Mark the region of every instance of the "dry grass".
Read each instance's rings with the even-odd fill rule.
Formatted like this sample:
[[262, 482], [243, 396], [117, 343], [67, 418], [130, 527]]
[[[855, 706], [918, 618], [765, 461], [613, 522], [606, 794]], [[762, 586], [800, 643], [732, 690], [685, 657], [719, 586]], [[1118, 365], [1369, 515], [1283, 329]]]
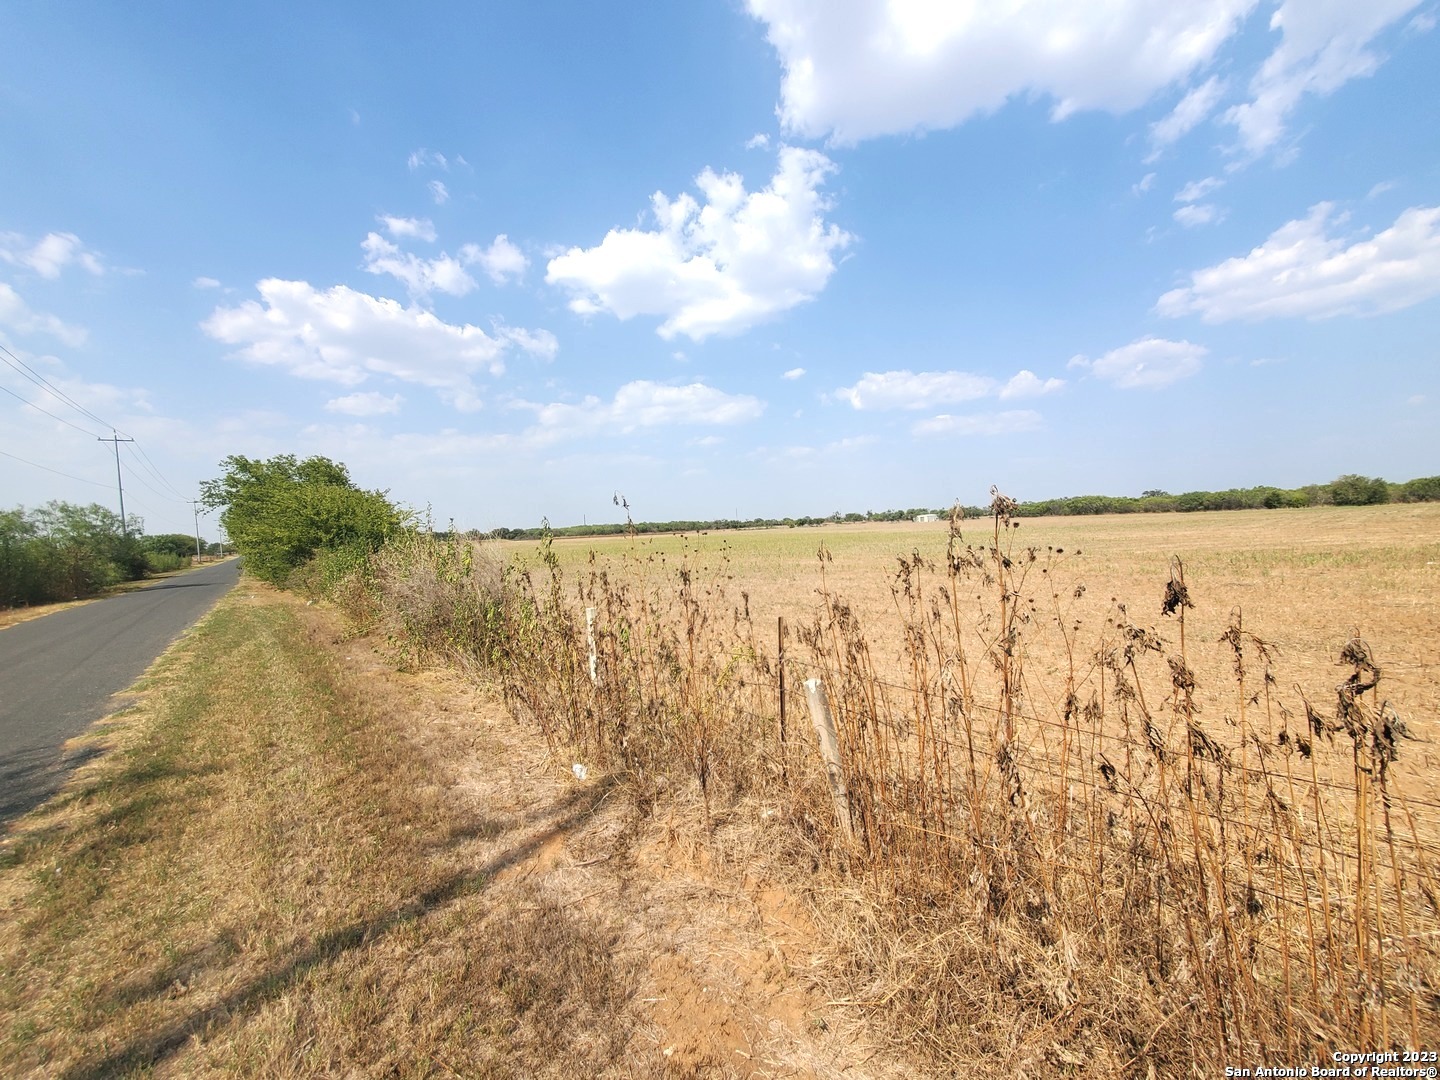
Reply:
[[660, 1075], [661, 1062], [625, 1055], [635, 1022], [626, 1006], [638, 977], [635, 960], [614, 956], [615, 927], [516, 883], [496, 890], [494, 881], [582, 818], [603, 789], [584, 789], [529, 830], [456, 812], [437, 769], [402, 738], [390, 711], [407, 705], [346, 678], [325, 627], [296, 605], [253, 585], [228, 597], [149, 677], [143, 702], [111, 727], [115, 751], [87, 768], [64, 796], [25, 820], [5, 842], [0, 872], [0, 1071], [9, 1076], [243, 1075], [486, 1076]]
[[[1425, 643], [1433, 640], [1440, 513], [1431, 507], [1014, 522], [999, 503], [996, 520], [951, 528], [843, 529], [597, 544], [594, 555], [556, 544], [482, 590], [484, 618], [447, 630], [449, 642], [486, 641], [468, 662], [496, 671], [515, 714], [536, 723], [555, 753], [595, 762], [625, 777], [642, 811], [693, 783], [706, 821], [729, 818], [758, 797], [779, 806], [786, 831], [771, 841], [834, 875], [815, 900], [846, 933], [834, 995], [885, 1016], [908, 1048], [944, 1070], [1005, 1062], [998, 1070], [1169, 1072], [1254, 1060], [1301, 1061], [1337, 1048], [1433, 1045], [1440, 1035], [1440, 829], [1425, 763], [1433, 752], [1435, 683]], [[849, 841], [812, 750], [795, 685], [805, 675], [822, 678], [837, 716]], [[794, 629], [782, 663], [774, 645], [774, 615], [788, 614]], [[421, 571], [435, 593], [470, 586]], [[777, 693], [781, 670], [791, 676], [788, 699]]]

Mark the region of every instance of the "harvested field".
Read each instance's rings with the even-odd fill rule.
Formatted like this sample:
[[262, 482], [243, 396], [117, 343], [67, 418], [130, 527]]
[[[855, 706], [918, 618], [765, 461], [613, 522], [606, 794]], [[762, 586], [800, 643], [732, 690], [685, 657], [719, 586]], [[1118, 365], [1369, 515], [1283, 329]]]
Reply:
[[[1440, 804], [1434, 784], [1440, 512], [1429, 506], [1077, 519], [1014, 519], [1001, 499], [990, 521], [552, 544], [510, 576], [522, 599], [510, 625], [526, 647], [501, 665], [512, 709], [538, 722], [553, 746], [575, 746], [633, 775], [691, 775], [710, 807], [757, 789], [790, 792], [797, 829], [830, 853], [842, 878], [863, 883], [849, 996], [883, 1005], [906, 1035], [952, 1066], [985, 1048], [1113, 1068], [1202, 1058], [1219, 1066], [1260, 1046], [1268, 1060], [1294, 1061], [1346, 1046], [1431, 1045], [1440, 1034]], [[824, 768], [817, 762], [798, 682], [821, 679], [840, 749]], [[782, 659], [775, 619], [790, 622]]]

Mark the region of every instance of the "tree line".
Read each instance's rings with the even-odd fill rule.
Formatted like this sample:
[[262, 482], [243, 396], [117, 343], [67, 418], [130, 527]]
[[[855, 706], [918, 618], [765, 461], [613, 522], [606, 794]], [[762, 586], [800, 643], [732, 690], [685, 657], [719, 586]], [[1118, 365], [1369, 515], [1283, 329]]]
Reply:
[[[1295, 508], [1334, 505], [1369, 505], [1397, 502], [1440, 501], [1440, 476], [1416, 479], [1400, 484], [1382, 479], [1348, 474], [1328, 483], [1288, 489], [1271, 486], [1174, 494], [1154, 488], [1136, 496], [1085, 495], [1019, 503], [1017, 515], [1024, 517]], [[713, 531], [782, 527], [800, 527], [844, 523], [905, 521], [927, 514], [949, 517], [950, 507], [842, 513], [838, 511], [824, 517], [805, 517], [693, 520], [588, 524], [557, 527], [497, 528], [481, 534], [492, 539], [529, 540], [549, 535], [554, 537]], [[989, 516], [989, 506], [963, 506], [966, 518]]]
[[54, 500], [38, 508], [0, 510], [0, 609], [92, 597], [111, 585], [185, 567], [196, 550], [196, 537], [184, 534], [143, 535], [143, 520], [133, 515], [122, 525], [119, 515], [95, 503], [84, 506]]

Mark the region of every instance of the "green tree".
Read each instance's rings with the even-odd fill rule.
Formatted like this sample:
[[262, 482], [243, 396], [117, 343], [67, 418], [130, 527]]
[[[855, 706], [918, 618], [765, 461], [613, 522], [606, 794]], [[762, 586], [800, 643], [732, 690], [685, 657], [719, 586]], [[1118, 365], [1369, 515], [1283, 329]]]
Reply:
[[1433, 476], [1424, 478], [1417, 478], [1400, 485], [1399, 500], [1405, 502], [1440, 501], [1440, 476]]
[[345, 466], [320, 456], [299, 460], [293, 455], [281, 455], [263, 461], [233, 454], [222, 462], [223, 476], [202, 483], [202, 504], [208, 509], [222, 509], [221, 523], [249, 572], [267, 581], [283, 585], [290, 574], [322, 551], [374, 550], [407, 524], [408, 516], [389, 502], [384, 492], [362, 490], [354, 485]]
[[142, 541], [143, 549], [147, 552], [167, 554], [182, 558], [195, 555], [197, 544], [195, 536], [188, 534], [160, 534], [144, 537]]
[[1333, 501], [1337, 505], [1371, 505], [1387, 502], [1389, 497], [1389, 487], [1383, 479], [1366, 477], [1355, 474], [1347, 474], [1338, 478], [1329, 485]]

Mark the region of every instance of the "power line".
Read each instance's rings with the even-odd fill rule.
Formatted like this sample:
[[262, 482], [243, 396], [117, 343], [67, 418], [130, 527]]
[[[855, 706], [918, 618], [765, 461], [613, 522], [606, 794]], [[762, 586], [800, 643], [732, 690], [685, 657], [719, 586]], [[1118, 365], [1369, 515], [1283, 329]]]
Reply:
[[0, 451], [0, 455], [67, 478], [102, 488], [109, 486], [102, 483], [73, 475], [51, 467], [22, 458], [4, 451]]
[[184, 503], [189, 500], [180, 499], [170, 496], [159, 490], [145, 480], [144, 476], [137, 472], [132, 468], [126, 465], [125, 469], [135, 481], [157, 496], [168, 501]]
[[153, 475], [157, 478], [167, 487], [182, 501], [188, 501], [178, 487], [171, 483], [151, 460], [146, 453], [142, 445], [137, 442], [133, 445], [132, 449], [138, 452], [145, 461], [149, 465]]
[[22, 403], [49, 417], [89, 436], [94, 437], [93, 431], [88, 430], [61, 417], [26, 399], [7, 387], [0, 386], [0, 389], [14, 397]]
[[[158, 496], [169, 501], [185, 503], [189, 501], [179, 495], [178, 491], [172, 496], [155, 488], [145, 480], [144, 476], [127, 466], [133, 478]], [[151, 474], [163, 484], [174, 489], [152, 466]], [[127, 447], [133, 454], [136, 448], [133, 444]]]
[[2, 344], [0, 344], [0, 351], [10, 358], [0, 357], [6, 364], [37, 385], [48, 390], [83, 415], [103, 427], [113, 427], [71, 398], [63, 391], [37, 372]]

